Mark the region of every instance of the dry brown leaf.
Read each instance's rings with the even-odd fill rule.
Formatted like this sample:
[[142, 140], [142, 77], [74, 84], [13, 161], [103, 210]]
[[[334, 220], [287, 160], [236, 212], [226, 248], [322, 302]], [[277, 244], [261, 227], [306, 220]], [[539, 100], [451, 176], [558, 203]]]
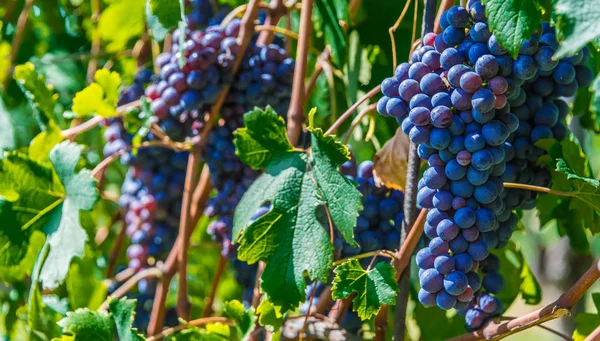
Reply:
[[374, 175], [375, 181], [378, 186], [384, 185], [390, 188], [404, 190], [405, 186], [409, 147], [409, 138], [399, 127], [393, 138], [386, 142], [382, 149], [377, 152], [374, 158]]

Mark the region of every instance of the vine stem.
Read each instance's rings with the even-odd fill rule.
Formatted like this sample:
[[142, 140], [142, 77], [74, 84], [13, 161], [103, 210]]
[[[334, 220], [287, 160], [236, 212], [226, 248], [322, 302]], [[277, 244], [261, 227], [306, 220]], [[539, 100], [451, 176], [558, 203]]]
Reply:
[[261, 297], [260, 286], [260, 279], [265, 268], [265, 264], [264, 261], [259, 261], [259, 262], [255, 279], [254, 292], [253, 290], [252, 306], [256, 309], [258, 306], [260, 302]]
[[455, 0], [442, 0], [435, 19], [434, 26], [434, 32], [439, 34], [442, 30], [440, 25], [441, 15], [455, 4]]
[[372, 89], [366, 94], [356, 102], [345, 112], [333, 123], [327, 131], [326, 134], [333, 134], [345, 120], [349, 118], [353, 113], [362, 103], [371, 98], [375, 96], [381, 89], [381, 85], [378, 85]]
[[187, 236], [178, 235], [173, 247], [161, 269], [162, 275], [157, 285], [149, 324], [147, 330], [147, 335], [153, 335], [159, 333], [163, 326], [164, 320], [165, 306], [166, 298], [171, 281], [177, 270], [178, 264], [178, 257], [181, 240], [185, 238], [189, 239], [201, 215], [197, 212], [202, 212], [208, 199], [211, 190], [210, 175], [208, 167], [204, 166], [195, 192], [193, 196], [192, 209], [191, 213], [193, 214], [194, 218], [193, 222]]
[[[277, 28], [277, 25], [283, 16], [287, 14], [288, 10], [285, 5], [284, 0], [272, 0], [269, 4], [269, 8], [270, 10], [264, 24], [265, 26], [269, 26]], [[270, 44], [273, 40], [275, 31], [268, 30], [260, 33], [260, 34], [257, 40], [257, 45], [266, 45]]]
[[106, 271], [107, 277], [112, 277], [115, 270], [118, 259], [122, 249], [126, 234], [126, 225], [124, 219], [121, 219], [122, 215], [121, 211], [117, 211], [108, 227], [109, 230], [116, 222], [119, 222], [120, 227], [112, 249]]
[[373, 251], [365, 253], [360, 254], [352, 257], [341, 259], [332, 263], [334, 267], [352, 259], [360, 259], [372, 257], [377, 256], [383, 256], [391, 259], [395, 259], [395, 257], [396, 257], [394, 253], [388, 250], [375, 250], [377, 251]]
[[[420, 163], [420, 159], [417, 152], [417, 145], [411, 142], [409, 147], [404, 208], [405, 217], [400, 234], [399, 252], [404, 252], [400, 255], [402, 262], [394, 260], [393, 264], [396, 269], [396, 276], [399, 276], [399, 292], [396, 298], [396, 303], [394, 321], [394, 339], [397, 341], [403, 341], [405, 337], [406, 325], [406, 311], [410, 286], [410, 256], [416, 245], [416, 237], [421, 235], [421, 229], [414, 229], [415, 223], [419, 173]], [[437, 0], [426, 0], [424, 5], [423, 16], [423, 22], [421, 32], [421, 36], [433, 31], [435, 13], [437, 4]], [[376, 340], [385, 340], [385, 328], [380, 328], [376, 334]], [[424, 222], [426, 215], [426, 211], [422, 210], [420, 217]], [[413, 37], [415, 36], [416, 26], [413, 26]], [[417, 2], [414, 7], [418, 6]]]
[[359, 113], [352, 122], [351, 125], [343, 139], [343, 144], [347, 144], [350, 137], [355, 128], [356, 128], [364, 116], [376, 110], [377, 108], [377, 103], [372, 103], [362, 110]]
[[329, 46], [326, 46], [322, 53], [319, 56], [316, 64], [315, 69], [308, 82], [306, 86], [305, 96], [308, 98], [311, 94], [316, 84], [318, 78], [323, 71], [323, 67], [324, 63], [328, 63], [330, 58], [331, 50]]
[[179, 229], [179, 236], [181, 236], [178, 258], [179, 268], [179, 277], [176, 309], [179, 317], [185, 320], [189, 320], [190, 316], [190, 311], [191, 305], [188, 297], [187, 274], [187, 268], [188, 252], [190, 241], [186, 236], [190, 235], [192, 217], [191, 210], [191, 198], [197, 184], [198, 179], [197, 174], [201, 163], [202, 150], [200, 144], [195, 144], [189, 156], [188, 161], [185, 180]]
[[[107, 119], [100, 116], [95, 116], [87, 121], [81, 124], [71, 128], [62, 131], [61, 134], [65, 139], [75, 138], [74, 137], [93, 128]], [[140, 100], [137, 100], [118, 107], [116, 110], [119, 116], [127, 112], [136, 108], [140, 107], [141, 103]]]
[[302, 125], [305, 120], [304, 112], [305, 96], [305, 78], [306, 74], [310, 40], [310, 36], [312, 27], [312, 15], [314, 0], [302, 0], [299, 35], [293, 81], [292, 94], [287, 115], [287, 133], [292, 145], [298, 144], [302, 129]]
[[410, 6], [411, 0], [407, 0], [405, 5], [400, 15], [397, 20], [392, 27], [391, 26], [388, 30], [390, 36], [392, 48], [392, 58], [393, 63], [392, 65], [394, 71], [397, 65], [397, 55], [395, 39], [394, 34], [396, 30], [399, 26], [403, 20]]
[[156, 341], [160, 340], [166, 336], [173, 333], [187, 329], [193, 327], [205, 325], [211, 323], [221, 323], [226, 324], [232, 326], [236, 324], [233, 321], [223, 317], [206, 317], [190, 321], [185, 324], [170, 328], [165, 329], [161, 332], [148, 337], [146, 340], [149, 341]]
[[203, 312], [203, 316], [206, 317], [212, 314], [214, 310], [213, 309], [213, 305], [216, 294], [218, 287], [218, 285], [221, 279], [228, 262], [227, 258], [220, 254], [219, 253], [219, 258], [216, 269], [211, 286], [211, 290], [209, 294], [205, 300], [205, 308]]
[[[121, 297], [128, 293], [139, 281], [146, 278], [157, 277], [161, 277], [161, 270], [157, 267], [150, 268], [144, 269], [136, 273], [114, 291], [109, 297], [109, 299], [116, 299]], [[104, 310], [108, 309], [108, 298], [101, 306], [98, 310]]]
[[31, 12], [34, 2], [34, 0], [26, 0], [23, 8], [18, 18], [13, 39], [11, 43], [11, 49], [10, 53], [8, 57], [8, 65], [6, 68], [6, 75], [3, 81], [2, 86], [5, 90], [11, 75], [13, 69], [12, 65], [14, 64], [17, 58], [23, 38], [24, 33], [25, 34], [30, 12]]
[[[503, 322], [498, 319], [492, 320], [479, 330], [446, 340], [448, 341], [463, 341], [486, 340], [498, 340], [521, 331], [560, 317], [571, 315], [571, 310], [579, 301], [590, 288], [600, 277], [600, 273], [598, 261], [594, 261], [590, 268], [584, 274], [568, 291], [563, 294], [554, 302], [532, 312], [508, 321]], [[589, 340], [597, 340], [594, 337]]]
[[276, 32], [286, 36], [286, 37], [298, 40], [298, 34], [290, 30], [276, 26], [268, 25], [264, 24], [266, 25], [259, 25], [255, 26], [255, 31], [262, 32]]
[[584, 341], [595, 341], [600, 340], [600, 326], [598, 326], [595, 330], [586, 337]]
[[92, 0], [91, 2], [92, 12], [91, 21], [94, 26], [93, 37], [91, 47], [91, 59], [88, 65], [87, 74], [86, 78], [89, 84], [93, 82], [95, 73], [98, 67], [98, 55], [100, 51], [101, 45], [101, 39], [100, 35], [98, 31], [98, 20], [101, 13], [101, 9], [100, 0]]
[[573, 196], [573, 193], [569, 192], [565, 192], [554, 190], [544, 187], [537, 186], [517, 183], [504, 183], [504, 187], [507, 188], [513, 188], [518, 189], [529, 190], [544, 193], [557, 195], [562, 196]]

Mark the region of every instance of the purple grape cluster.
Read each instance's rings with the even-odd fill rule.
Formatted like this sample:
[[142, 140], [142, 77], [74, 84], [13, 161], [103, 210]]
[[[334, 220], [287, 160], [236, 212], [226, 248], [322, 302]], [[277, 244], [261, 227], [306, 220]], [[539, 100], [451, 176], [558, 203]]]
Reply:
[[[535, 145], [540, 139], [553, 138], [560, 141], [567, 137], [568, 131], [564, 121], [569, 111], [569, 106], [561, 97], [573, 97], [579, 88], [585, 88], [589, 87], [593, 79], [592, 71], [584, 65], [590, 57], [589, 49], [585, 46], [577, 55], [559, 60], [552, 59], [558, 44], [554, 28], [544, 23], [540, 32], [532, 37], [525, 45], [530, 46], [537, 46], [537, 50], [534, 54], [525, 47], [518, 59], [534, 58], [537, 68], [533, 77], [525, 80], [514, 78], [516, 87], [507, 98], [513, 113], [519, 118], [519, 128], [507, 138], [511, 148], [507, 148], [506, 169], [503, 175], [504, 182], [514, 182], [545, 187], [550, 187], [551, 175], [547, 169], [537, 165], [537, 159], [546, 152]], [[507, 206], [514, 208], [532, 209], [536, 205], [537, 192], [519, 189], [509, 189], [506, 199]]]
[[[384, 186], [380, 187], [376, 185], [373, 175], [373, 161], [364, 161], [357, 166], [355, 160], [349, 160], [341, 166], [341, 173], [358, 182], [363, 199], [363, 210], [359, 214], [354, 232], [355, 239], [359, 246], [355, 247], [344, 242], [340, 235], [334, 239], [336, 253], [335, 258], [339, 259], [348, 258], [359, 254], [383, 249], [390, 250], [395, 250], [399, 247], [400, 236], [399, 232], [404, 218], [403, 208], [404, 196], [402, 191], [390, 189]], [[369, 264], [370, 258], [361, 259], [365, 266]]]
[[[586, 51], [561, 61], [552, 61], [556, 39], [547, 25], [523, 44], [518, 58], [513, 59], [499, 43], [487, 25], [484, 5], [479, 1], [470, 1], [468, 9], [456, 5], [443, 14], [440, 22], [443, 32], [438, 35], [431, 33], [422, 38], [425, 45], [412, 54], [410, 63], [402, 63], [396, 69], [395, 76], [382, 81], [383, 96], [378, 103], [378, 110], [382, 115], [396, 118], [403, 130], [418, 147], [419, 156], [430, 164], [419, 183], [418, 202], [421, 207], [429, 209], [424, 233], [432, 240], [416, 254], [421, 287], [418, 299], [426, 306], [436, 305], [443, 309], [455, 308], [465, 315], [468, 329], [476, 329], [489, 318], [500, 314], [503, 308], [497, 304], [493, 310], [488, 300], [496, 302], [492, 295], [501, 291], [504, 283], [495, 266], [482, 267], [492, 260], [491, 249], [505, 247], [517, 223], [517, 217], [511, 210], [532, 200], [524, 195], [505, 190], [503, 184], [523, 169], [535, 164], [542, 150], [532, 145], [541, 138], [564, 137], [567, 131], [561, 121], [568, 109], [558, 97], [574, 95], [578, 86], [589, 86], [591, 75], [584, 66]], [[544, 177], [541, 171], [532, 180]], [[537, 89], [544, 92], [528, 96]], [[540, 81], [553, 84], [540, 86]]]

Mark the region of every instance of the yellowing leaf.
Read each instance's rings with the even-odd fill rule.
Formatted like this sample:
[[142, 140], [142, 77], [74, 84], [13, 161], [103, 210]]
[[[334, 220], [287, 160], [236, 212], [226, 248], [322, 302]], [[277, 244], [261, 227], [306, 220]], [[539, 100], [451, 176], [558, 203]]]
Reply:
[[95, 82], [78, 92], [73, 100], [73, 111], [80, 116], [85, 116], [93, 114], [108, 118], [113, 117], [117, 115], [116, 109], [119, 95], [119, 88], [121, 84], [121, 78], [118, 73], [102, 69], [97, 71], [94, 78]]
[[374, 158], [374, 174], [377, 185], [384, 185], [389, 188], [403, 190], [406, 182], [406, 172], [408, 159], [409, 143], [408, 136], [402, 132], [401, 128], [398, 128], [394, 137], [386, 142], [382, 149], [377, 152]]
[[109, 52], [115, 52], [124, 50], [130, 40], [143, 34], [145, 23], [145, 0], [123, 0], [121, 1], [113, 1], [102, 13], [98, 22], [98, 31], [103, 41], [107, 42], [106, 49]]

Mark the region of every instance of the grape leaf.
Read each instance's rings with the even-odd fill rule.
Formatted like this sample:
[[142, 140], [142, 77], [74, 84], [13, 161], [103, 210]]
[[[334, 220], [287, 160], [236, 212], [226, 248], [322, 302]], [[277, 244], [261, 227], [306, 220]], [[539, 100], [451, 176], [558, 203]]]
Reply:
[[569, 0], [558, 0], [555, 5], [557, 36], [562, 41], [554, 57], [554, 58], [559, 59], [566, 56], [575, 54], [589, 42], [600, 35], [600, 27], [597, 25], [600, 20], [600, 9], [597, 3], [591, 1]]
[[374, 175], [377, 182], [383, 184], [387, 187], [399, 190], [403, 190], [406, 183], [406, 174], [408, 158], [409, 146], [410, 142], [408, 137], [399, 127], [393, 138], [387, 141], [381, 149], [376, 154], [374, 158]]
[[50, 209], [51, 219], [44, 229], [48, 237], [46, 241], [50, 249], [41, 272], [40, 277], [44, 288], [54, 289], [64, 280], [67, 274], [72, 257], [83, 257], [87, 235], [79, 221], [79, 210], [91, 210], [99, 196], [97, 191], [95, 179], [90, 175], [90, 170], [84, 169], [75, 174], [77, 164], [81, 154], [81, 147], [74, 143], [64, 141], [51, 150], [50, 159], [63, 188], [64, 195], [57, 201], [56, 209]]
[[350, 260], [340, 265], [334, 269], [335, 276], [333, 280], [332, 295], [333, 299], [343, 299], [348, 297], [353, 293], [357, 294], [353, 301], [353, 310], [357, 312], [359, 316], [362, 320], [368, 320], [377, 313], [383, 305], [394, 305], [396, 295], [399, 290], [398, 285], [394, 277], [394, 269], [388, 262], [379, 262], [372, 268], [368, 270], [363, 269], [358, 260], [354, 259]]
[[600, 121], [600, 74], [599, 74], [594, 81], [591, 87], [592, 92], [593, 90], [593, 95], [591, 101], [590, 108], [589, 112], [592, 112], [596, 114], [595, 116], [596, 122], [595, 120], [594, 127], [598, 126], [598, 121]]
[[538, 0], [486, 0], [481, 2], [485, 5], [488, 21], [491, 30], [496, 36], [500, 44], [505, 47], [515, 59], [518, 55], [519, 51], [523, 42], [531, 37], [532, 33], [540, 27], [542, 16]]
[[598, 213], [600, 210], [600, 181], [595, 179], [580, 176], [575, 174], [564, 159], [557, 159], [556, 170], [567, 175], [567, 179], [569, 180], [572, 187], [573, 196], [592, 208]]
[[74, 312], [68, 312], [66, 317], [57, 323], [62, 329], [62, 333], [67, 335], [74, 336], [73, 341], [85, 341], [89, 340], [100, 341], [113, 341], [113, 336], [115, 332], [115, 326], [113, 321], [107, 312], [93, 312], [86, 308], [76, 309]]
[[[0, 41], [0, 83], [5, 85], [5, 79], [9, 73], [7, 72], [9, 67], [11, 66], [10, 57], [9, 57], [12, 49], [10, 43], [6, 41]], [[0, 21], [0, 30], [2, 26], [2, 24]]]
[[111, 72], [105, 69], [99, 69], [94, 76], [94, 82], [76, 94], [73, 100], [73, 105], [72, 109], [78, 116], [87, 116], [95, 113], [100, 116], [107, 118], [113, 117], [117, 115], [116, 109], [119, 95], [119, 88], [121, 84], [121, 78], [117, 72]]
[[258, 316], [258, 323], [271, 333], [276, 333], [280, 329], [283, 324], [286, 315], [282, 313], [280, 308], [275, 306], [270, 302], [266, 296], [263, 296], [259, 305], [256, 312]]
[[19, 153], [11, 153], [6, 155], [4, 159], [0, 160], [0, 219], [3, 223], [0, 227], [0, 249], [5, 250], [0, 255], [0, 265], [5, 267], [17, 265], [25, 257], [32, 232], [40, 229], [48, 220], [48, 213], [62, 201], [62, 188], [53, 178], [52, 169], [35, 162]]
[[146, 20], [147, 25], [151, 32], [152, 36], [156, 41], [161, 42], [163, 41], [170, 31], [169, 28], [163, 26], [157, 15], [153, 13], [151, 7], [150, 0], [147, 0], [145, 8]]
[[145, 0], [130, 0], [126, 1], [112, 1], [109, 6], [103, 10], [99, 18], [97, 32], [101, 37], [104, 42], [107, 42], [106, 49], [109, 52], [116, 52], [123, 51], [126, 47], [128, 42], [132, 39], [140, 36], [144, 33], [145, 20], [144, 22], [145, 6]]
[[254, 312], [254, 308], [246, 309], [242, 303], [236, 300], [231, 300], [233, 301], [226, 302], [223, 313], [223, 316], [231, 319], [236, 322], [235, 327], [235, 336], [240, 340], [246, 340], [250, 335], [254, 329], [256, 318]]
[[[235, 242], [239, 244], [238, 257], [242, 260], [251, 263], [263, 260], [267, 263], [262, 278], [261, 287], [273, 304], [282, 307], [282, 311], [288, 310], [305, 300], [305, 271], [311, 279], [326, 281], [333, 261], [333, 247], [330, 242], [328, 230], [322, 226], [315, 214], [318, 207], [328, 205], [333, 224], [348, 243], [356, 244], [353, 239], [353, 228], [362, 205], [360, 195], [356, 188], [356, 183], [339, 174], [338, 167], [350, 157], [346, 147], [336, 142], [333, 137], [325, 134], [320, 129], [310, 128], [312, 147], [310, 152], [301, 152], [294, 150], [285, 133], [285, 123], [270, 107], [263, 111], [257, 108], [243, 116], [247, 127], [236, 130], [234, 141], [238, 155], [253, 167], [266, 166], [266, 172], [253, 183], [242, 199], [235, 212], [233, 234]], [[251, 220], [258, 207], [268, 202], [272, 203], [272, 210], [256, 220]]]
[[[527, 304], [538, 304], [541, 300], [541, 288], [534, 275], [529, 268], [521, 251], [521, 246], [511, 241], [506, 247], [501, 250], [495, 250], [493, 253], [500, 259], [500, 268], [499, 272], [503, 277], [505, 282], [504, 289], [496, 295], [502, 302], [505, 309], [509, 307], [516, 298], [520, 295]], [[520, 274], [517, 276], [514, 274]]]
[[58, 99], [58, 95], [54, 91], [53, 87], [47, 84], [44, 76], [37, 73], [34, 65], [28, 62], [22, 65], [16, 65], [14, 72], [14, 77], [22, 91], [24, 92], [28, 101], [36, 113], [36, 119], [39, 125], [43, 130], [49, 124], [54, 124], [55, 120], [54, 107]]
[[107, 288], [105, 284], [99, 279], [99, 269], [96, 260], [97, 256], [92, 252], [90, 247], [87, 247], [83, 258], [78, 259], [74, 259], [71, 265], [65, 282], [67, 287], [68, 293], [69, 304], [72, 310], [79, 308], [88, 308], [94, 310], [100, 307], [106, 298]]
[[180, 2], [175, 0], [149, 0], [150, 8], [153, 14], [155, 14], [163, 27], [172, 28], [176, 26], [181, 18], [181, 13]]
[[60, 131], [57, 127], [49, 127], [47, 130], [40, 133], [31, 141], [28, 152], [30, 159], [36, 162], [44, 164], [50, 162], [49, 157], [50, 151], [60, 142], [64, 140], [64, 139]]
[[340, 21], [348, 23], [349, 19], [348, 2], [344, 0], [316, 0], [312, 19], [315, 26], [315, 31], [318, 35], [324, 35], [326, 44], [331, 45], [331, 55], [333, 60], [336, 64], [341, 66], [345, 64], [348, 51], [348, 40], [346, 34], [340, 25]]
[[27, 250], [24, 256], [18, 263], [5, 265], [4, 264], [0, 265], [0, 280], [7, 282], [18, 282], [23, 280], [26, 276], [30, 276], [32, 273], [33, 266], [36, 260], [37, 255], [41, 249], [45, 241], [44, 234], [38, 231], [34, 231], [31, 235], [29, 242], [27, 246]]
[[596, 329], [600, 324], [600, 317], [596, 314], [584, 312], [578, 314], [575, 318], [576, 329], [574, 331], [572, 337], [574, 341], [584, 341], [588, 335]]
[[108, 311], [110, 312], [116, 326], [116, 330], [120, 341], [141, 341], [145, 340], [132, 326], [135, 315], [136, 300], [132, 300], [124, 298], [117, 300], [112, 298], [109, 302], [109, 306]]

